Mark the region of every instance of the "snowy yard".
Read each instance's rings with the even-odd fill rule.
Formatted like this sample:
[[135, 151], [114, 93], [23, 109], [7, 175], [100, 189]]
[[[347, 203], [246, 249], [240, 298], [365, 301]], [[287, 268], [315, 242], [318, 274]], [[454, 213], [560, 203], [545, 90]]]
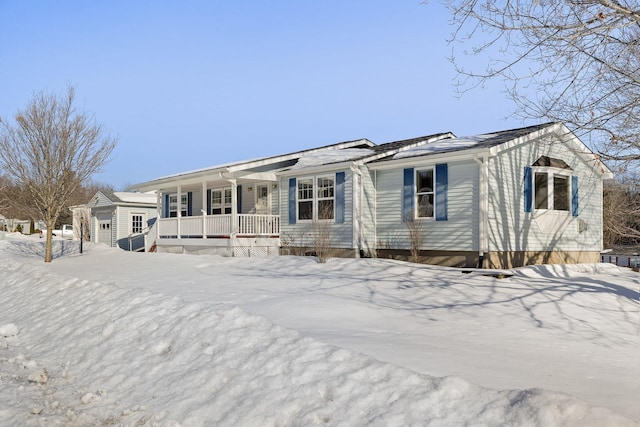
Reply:
[[74, 243], [57, 241], [57, 256], [49, 266], [41, 262], [42, 241], [9, 234], [0, 244], [0, 426], [84, 426], [97, 425], [182, 426], [435, 425], [611, 426], [640, 424], [640, 276], [632, 271], [605, 264], [593, 265], [531, 267], [514, 270], [514, 277], [499, 279], [452, 269], [377, 259], [331, 259], [326, 265], [304, 257], [244, 258], [133, 253], [88, 244], [80, 256]]

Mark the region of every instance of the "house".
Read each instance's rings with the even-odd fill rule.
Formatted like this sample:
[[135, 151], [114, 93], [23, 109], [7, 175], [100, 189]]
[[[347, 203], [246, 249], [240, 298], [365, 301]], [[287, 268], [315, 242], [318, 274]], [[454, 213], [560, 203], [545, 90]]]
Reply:
[[378, 242], [378, 256], [392, 256], [408, 248], [410, 222], [418, 220], [424, 240], [421, 249], [424, 262], [458, 266], [482, 266], [490, 268], [505, 268], [533, 264], [598, 262], [602, 246], [603, 180], [613, 178], [612, 172], [572, 133], [560, 122], [539, 125], [464, 138], [455, 138], [421, 146], [367, 165], [374, 177], [377, 201], [376, 228]]
[[541, 263], [597, 262], [602, 244], [602, 180], [613, 177], [611, 171], [574, 135], [562, 123], [549, 123], [460, 139], [449, 132], [377, 145], [365, 138], [273, 157], [234, 163], [165, 177], [137, 185], [137, 190], [158, 192], [158, 207], [162, 215], [152, 233], [159, 252], [214, 253], [232, 256], [261, 256], [281, 253], [313, 253], [320, 245], [329, 246], [335, 256], [374, 256], [406, 259], [414, 247], [422, 262], [453, 266], [499, 268]]
[[[31, 220], [27, 219], [7, 218], [4, 215], [0, 214], [0, 231], [5, 231], [12, 232], [19, 231], [23, 234], [27, 235], [31, 234]], [[33, 221], [35, 230], [44, 229], [44, 223], [42, 220]]]
[[91, 240], [91, 209], [85, 204], [78, 205], [73, 205], [68, 208], [72, 213], [72, 218], [73, 240], [77, 241], [81, 239], [85, 241]]
[[[157, 250], [164, 252], [221, 254], [231, 256], [263, 256], [279, 254], [281, 243], [281, 224], [289, 219], [285, 206], [290, 189], [288, 183], [281, 175], [288, 170], [299, 171], [303, 168], [316, 168], [324, 162], [346, 167], [338, 177], [323, 182], [327, 193], [334, 191], [333, 186], [339, 187], [344, 192], [351, 179], [352, 172], [349, 168], [354, 159], [375, 158], [395, 152], [398, 148], [389, 143], [387, 151], [381, 152], [379, 146], [365, 139], [359, 139], [272, 157], [232, 163], [156, 179], [134, 186], [138, 191], [156, 191], [159, 196], [159, 210], [161, 214], [154, 231]], [[335, 225], [345, 234], [352, 225], [344, 221], [352, 216], [345, 211], [346, 200], [338, 197], [335, 207], [339, 216]], [[350, 238], [345, 248], [352, 248], [353, 244]], [[287, 226], [285, 232], [295, 229]]]
[[157, 218], [158, 206], [157, 194], [153, 193], [125, 192], [115, 192], [103, 190], [96, 193], [86, 205], [90, 212], [90, 234], [92, 242], [103, 243], [110, 246], [133, 251], [150, 250], [152, 242], [148, 241], [147, 234]]

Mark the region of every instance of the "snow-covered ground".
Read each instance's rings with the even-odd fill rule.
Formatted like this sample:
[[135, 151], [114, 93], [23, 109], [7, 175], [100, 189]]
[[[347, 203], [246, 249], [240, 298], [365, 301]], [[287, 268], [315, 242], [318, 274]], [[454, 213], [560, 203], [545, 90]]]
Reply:
[[131, 425], [149, 426], [442, 425], [594, 425], [640, 425], [640, 284], [638, 273], [608, 265], [552, 266], [517, 269], [513, 277], [500, 279], [450, 269], [378, 259], [331, 259], [326, 265], [305, 257], [243, 258], [133, 253], [85, 244], [85, 254], [79, 256], [75, 243], [58, 241], [54, 262], [43, 264], [41, 240], [10, 234], [0, 241], [0, 426], [52, 426]]

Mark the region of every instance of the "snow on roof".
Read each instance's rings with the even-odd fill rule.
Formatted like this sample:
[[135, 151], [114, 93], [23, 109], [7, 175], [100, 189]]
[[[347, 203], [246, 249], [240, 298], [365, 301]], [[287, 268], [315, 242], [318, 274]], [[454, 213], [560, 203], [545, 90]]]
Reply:
[[331, 148], [327, 148], [329, 149], [306, 153], [301, 156], [297, 164], [291, 167], [292, 170], [302, 169], [306, 168], [347, 161], [375, 154], [375, 151], [370, 149], [356, 148], [339, 149]]
[[113, 194], [121, 200], [121, 201], [131, 203], [146, 203], [155, 205], [157, 201], [157, 197], [155, 191], [142, 193], [134, 192], [114, 192]]
[[396, 159], [412, 157], [443, 152], [457, 151], [472, 148], [483, 143], [487, 140], [496, 136], [496, 134], [481, 134], [483, 135], [446, 139], [437, 141], [413, 148], [402, 151], [394, 155], [392, 158]]

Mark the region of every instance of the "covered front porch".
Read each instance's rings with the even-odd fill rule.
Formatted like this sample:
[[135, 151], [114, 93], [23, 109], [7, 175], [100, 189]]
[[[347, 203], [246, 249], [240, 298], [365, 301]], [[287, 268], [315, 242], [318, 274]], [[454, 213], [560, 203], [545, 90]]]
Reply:
[[173, 179], [172, 185], [165, 185], [158, 193], [158, 206], [160, 214], [153, 231], [156, 250], [160, 252], [205, 253], [229, 256], [265, 256], [278, 254], [280, 243], [280, 219], [278, 213], [279, 189], [277, 180], [274, 174], [269, 172], [250, 172], [243, 172], [210, 174]]
[[157, 238], [162, 239], [189, 238], [199, 238], [203, 239], [214, 238], [247, 237], [279, 237], [279, 216], [270, 214], [232, 214], [206, 215], [196, 216], [160, 218], [157, 225]]

